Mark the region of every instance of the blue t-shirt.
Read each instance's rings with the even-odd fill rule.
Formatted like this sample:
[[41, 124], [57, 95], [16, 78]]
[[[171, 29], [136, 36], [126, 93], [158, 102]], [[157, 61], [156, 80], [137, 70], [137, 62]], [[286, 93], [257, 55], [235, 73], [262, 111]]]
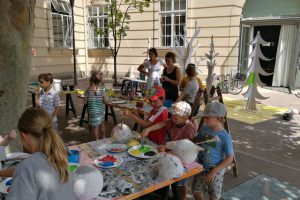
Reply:
[[220, 131], [214, 131], [210, 129], [207, 125], [203, 125], [197, 136], [197, 139], [202, 142], [215, 138], [215, 140], [214, 141], [201, 144], [200, 145], [204, 150], [205, 151], [200, 151], [198, 155], [199, 162], [203, 165], [204, 168], [213, 168], [220, 163], [226, 158], [226, 156], [234, 155], [233, 145], [232, 144], [232, 140], [230, 134], [224, 129]]

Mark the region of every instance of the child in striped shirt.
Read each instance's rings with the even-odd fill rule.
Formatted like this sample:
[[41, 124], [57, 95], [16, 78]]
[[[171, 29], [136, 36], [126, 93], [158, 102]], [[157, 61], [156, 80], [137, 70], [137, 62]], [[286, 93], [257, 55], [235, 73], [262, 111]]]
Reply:
[[89, 124], [92, 128], [92, 132], [96, 140], [104, 138], [105, 136], [104, 118], [105, 114], [105, 89], [102, 85], [101, 87], [102, 77], [102, 73], [98, 71], [97, 72], [93, 72], [90, 79], [90, 84], [88, 89], [85, 94], [85, 103], [87, 104], [89, 119]]
[[61, 109], [60, 104], [60, 98], [57, 92], [53, 89], [52, 85], [53, 81], [53, 75], [50, 73], [46, 73], [44, 74], [40, 74], [38, 77], [39, 84], [42, 89], [41, 91], [37, 90], [36, 92], [35, 99], [36, 106], [37, 105], [43, 109], [48, 112], [48, 114], [52, 117], [54, 130], [58, 128], [57, 117], [57, 116]]

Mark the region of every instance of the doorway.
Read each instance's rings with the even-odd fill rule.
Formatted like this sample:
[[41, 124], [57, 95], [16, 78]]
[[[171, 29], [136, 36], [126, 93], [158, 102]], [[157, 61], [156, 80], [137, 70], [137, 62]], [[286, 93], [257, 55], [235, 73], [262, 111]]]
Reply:
[[[254, 38], [256, 36], [258, 31], [260, 32], [261, 36], [265, 41], [270, 43], [270, 45], [265, 46], [261, 46], [261, 50], [264, 56], [272, 60], [268, 61], [265, 61], [260, 59], [260, 63], [262, 68], [267, 72], [269, 73], [273, 73], [275, 68], [275, 65], [277, 50], [279, 39], [281, 27], [280, 25], [272, 25], [268, 26], [254, 26], [253, 35]], [[260, 80], [267, 86], [272, 86], [273, 76], [273, 75], [268, 76], [264, 76], [260, 75]]]

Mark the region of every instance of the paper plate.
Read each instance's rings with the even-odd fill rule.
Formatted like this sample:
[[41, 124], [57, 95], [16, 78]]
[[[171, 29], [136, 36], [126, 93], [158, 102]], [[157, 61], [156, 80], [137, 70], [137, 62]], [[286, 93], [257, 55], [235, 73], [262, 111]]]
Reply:
[[123, 152], [127, 150], [127, 145], [123, 144], [111, 144], [105, 149], [110, 152], [117, 153]]
[[[138, 158], [145, 158], [143, 159], [151, 158], [158, 153], [157, 149], [154, 147], [150, 145], [144, 145], [144, 146], [143, 150], [141, 147], [143, 146], [139, 145], [136, 145], [138, 146], [134, 146], [129, 149], [128, 152], [130, 155]], [[149, 153], [152, 152], [154, 153]]]
[[104, 155], [100, 156], [94, 160], [94, 164], [98, 167], [106, 169], [111, 168], [118, 167], [122, 164], [123, 160], [120, 156], [114, 155]]
[[69, 164], [68, 168], [70, 172], [74, 172], [78, 169], [79, 165], [79, 163], [75, 163], [69, 162]]
[[2, 193], [7, 194], [10, 190], [10, 188], [12, 184], [12, 178], [10, 177], [11, 178], [7, 178], [0, 183], [0, 193]]

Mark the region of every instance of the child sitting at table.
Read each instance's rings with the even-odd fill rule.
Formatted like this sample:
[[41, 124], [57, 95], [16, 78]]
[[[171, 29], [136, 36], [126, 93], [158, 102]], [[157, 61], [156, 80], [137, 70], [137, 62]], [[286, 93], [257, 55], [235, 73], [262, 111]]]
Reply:
[[39, 84], [42, 89], [41, 91], [37, 90], [36, 89], [35, 101], [36, 105], [47, 111], [50, 116], [52, 117], [53, 122], [53, 126], [56, 130], [58, 127], [57, 120], [57, 116], [61, 109], [60, 104], [60, 98], [57, 92], [53, 89], [52, 85], [53, 81], [53, 75], [49, 73], [44, 73], [46, 74], [40, 74], [38, 77]]
[[95, 140], [98, 140], [104, 138], [105, 136], [104, 118], [105, 116], [105, 105], [104, 105], [106, 100], [105, 97], [105, 88], [101, 85], [102, 83], [102, 73], [98, 71], [92, 72], [90, 80], [90, 84], [88, 89], [85, 93], [85, 103], [87, 104], [89, 119], [89, 125], [91, 126], [93, 135], [94, 135]]
[[57, 200], [61, 199], [76, 200], [76, 198], [68, 167], [67, 151], [62, 140], [58, 134], [55, 134], [52, 124], [52, 120], [48, 113], [42, 109], [38, 108], [27, 108], [20, 118], [18, 124], [18, 128], [22, 144], [26, 150], [32, 154], [32, 155], [19, 163], [13, 175], [12, 185], [6, 199], [11, 200], [19, 199], [26, 200], [41, 200], [48, 199]]
[[[196, 95], [199, 89], [199, 84], [196, 78], [197, 73], [196, 71], [196, 67], [194, 64], [190, 63], [187, 67], [186, 69], [186, 73], [189, 78], [189, 82], [188, 82], [183, 90], [182, 94], [178, 97], [177, 102], [183, 100], [190, 104], [192, 106], [194, 102]], [[196, 108], [194, 114], [193, 112], [193, 116], [197, 115], [199, 108], [200, 107]]]
[[205, 124], [203, 126], [200, 130], [196, 138], [197, 142], [201, 142], [201, 147], [203, 147], [205, 151], [200, 151], [198, 157], [199, 163], [203, 165], [205, 171], [195, 176], [193, 184], [192, 190], [194, 194], [195, 200], [204, 200], [202, 192], [208, 192], [211, 200], [216, 199], [220, 199], [225, 168], [232, 163], [234, 155], [232, 140], [230, 135], [222, 126], [223, 121], [226, 114], [226, 110], [224, 105], [218, 102], [212, 102], [207, 104], [203, 112]]
[[[163, 106], [163, 103], [165, 99], [165, 93], [164, 89], [160, 86], [154, 86], [149, 90], [148, 97], [149, 101], [150, 101], [153, 108], [150, 112], [149, 117], [145, 120], [141, 119], [138, 115], [134, 114], [130, 111], [128, 110], [124, 110], [124, 116], [128, 116], [129, 117], [139, 124], [140, 126], [144, 127], [148, 127], [154, 124], [165, 121], [168, 119], [168, 112], [167, 108]], [[165, 140], [166, 132], [166, 128], [164, 127], [162, 128], [161, 128], [151, 132], [147, 135], [150, 140], [160, 145], [164, 144]]]
[[[169, 137], [170, 141], [175, 141], [183, 139], [186, 139], [193, 140], [195, 136], [196, 130], [194, 125], [192, 121], [188, 119], [191, 113], [191, 106], [187, 103], [183, 101], [176, 103], [172, 105], [172, 109], [171, 111], [172, 117], [166, 121], [158, 123], [143, 130], [142, 135], [144, 137], [148, 136], [149, 132], [151, 132], [162, 128], [166, 128], [169, 132]], [[175, 188], [177, 194], [175, 194], [178, 198], [178, 199], [182, 200], [186, 199], [187, 189], [187, 184], [189, 179], [185, 179], [174, 184]], [[165, 149], [163, 145], [162, 144], [159, 148], [160, 151], [165, 151]]]

